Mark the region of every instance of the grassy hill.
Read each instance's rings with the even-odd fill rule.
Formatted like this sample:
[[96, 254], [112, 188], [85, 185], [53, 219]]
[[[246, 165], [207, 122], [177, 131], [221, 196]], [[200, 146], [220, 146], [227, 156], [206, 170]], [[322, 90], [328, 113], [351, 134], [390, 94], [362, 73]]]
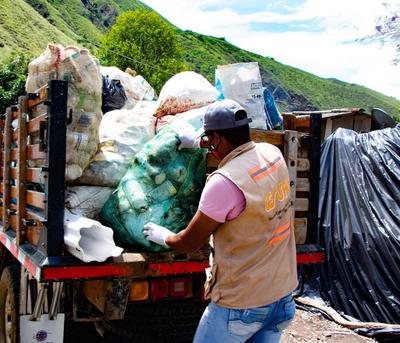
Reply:
[[[361, 107], [367, 110], [373, 107], [379, 107], [394, 115], [399, 115], [400, 101], [364, 87], [332, 79], [325, 79], [259, 55], [243, 50], [229, 43], [225, 39], [202, 35], [191, 31], [177, 30], [180, 42], [184, 49], [184, 59], [191, 68], [205, 76], [213, 84], [216, 65], [240, 62], [258, 61], [264, 85], [271, 91], [281, 110], [304, 110], [327, 109], [345, 107]], [[96, 55], [96, 48], [103, 33], [113, 25], [118, 14], [125, 10], [148, 7], [139, 1], [130, 0], [0, 0], [0, 34], [2, 38], [0, 45], [0, 64], [13, 52], [25, 52], [33, 56], [39, 55], [45, 48], [48, 42], [54, 42], [66, 45], [72, 44], [87, 47]]]
[[17, 0], [13, 1], [7, 0], [0, 1], [0, 35], [2, 38], [0, 45], [0, 61], [5, 59], [13, 52], [25, 52], [34, 55], [40, 54], [46, 46], [47, 42], [56, 41], [66, 45], [75, 43], [80, 38], [65, 26], [65, 31], [59, 29], [53, 25], [32, 8], [29, 4], [22, 0]]
[[271, 58], [267, 58], [238, 48], [221, 38], [201, 35], [190, 31], [181, 32], [180, 40], [186, 51], [185, 59], [192, 68], [206, 77], [210, 80], [214, 80], [215, 67], [219, 64], [225, 64], [239, 62], [258, 61], [263, 83], [273, 95], [281, 110], [305, 110], [326, 109], [346, 107], [360, 107], [368, 110], [373, 107], [380, 107], [393, 114], [399, 114], [400, 102], [393, 97], [389, 97], [365, 87], [333, 79], [325, 79], [278, 62]]

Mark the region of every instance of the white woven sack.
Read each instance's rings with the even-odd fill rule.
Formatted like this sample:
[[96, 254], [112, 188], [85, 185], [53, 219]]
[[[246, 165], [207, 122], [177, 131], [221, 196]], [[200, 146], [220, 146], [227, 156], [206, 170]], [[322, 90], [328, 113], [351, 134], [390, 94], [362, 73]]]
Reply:
[[72, 47], [64, 47], [60, 45], [49, 44], [46, 50], [37, 58], [30, 63], [28, 67], [28, 77], [26, 83], [26, 88], [27, 92], [34, 92], [39, 88], [47, 84], [51, 79], [68, 80], [68, 113], [72, 113], [71, 122], [67, 127], [66, 166], [65, 176], [67, 181], [72, 181], [80, 177], [84, 169], [88, 164], [96, 152], [98, 140], [98, 128], [102, 117], [101, 108], [102, 80], [97, 59], [90, 55], [89, 50]]
[[185, 71], [175, 75], [167, 81], [161, 90], [157, 103], [157, 108], [155, 115], [159, 117], [166, 115], [173, 115], [177, 113], [185, 112], [193, 109], [201, 107], [216, 101], [220, 94], [214, 86], [206, 79], [201, 75], [192, 71]]
[[116, 110], [108, 112], [104, 115], [99, 128], [99, 140], [100, 138], [99, 150], [92, 160], [90, 164], [84, 171], [82, 177], [77, 181], [81, 184], [86, 184], [102, 186], [116, 187], [127, 170], [129, 163], [136, 153], [141, 150], [144, 144], [155, 136], [155, 122], [156, 118], [153, 115], [155, 107], [155, 101], [139, 101], [133, 109], [129, 110]]
[[78, 215], [92, 219], [98, 220], [98, 215], [105, 203], [108, 199], [111, 194], [114, 190], [114, 188], [107, 187], [89, 186], [75, 186], [71, 187], [67, 187], [65, 193], [65, 207], [73, 214]]

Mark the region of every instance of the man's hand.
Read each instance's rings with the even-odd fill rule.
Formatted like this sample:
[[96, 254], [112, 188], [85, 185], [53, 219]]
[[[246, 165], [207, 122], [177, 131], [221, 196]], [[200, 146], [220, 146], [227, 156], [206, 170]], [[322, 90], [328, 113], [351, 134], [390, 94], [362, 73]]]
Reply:
[[175, 131], [178, 135], [179, 139], [181, 143], [178, 149], [187, 148], [199, 148], [200, 146], [200, 137], [203, 132], [204, 132], [203, 128], [196, 130], [190, 125], [178, 125], [175, 127]]
[[145, 238], [148, 240], [163, 246], [167, 248], [169, 248], [168, 244], [166, 244], [165, 239], [170, 235], [174, 234], [173, 232], [162, 226], [150, 222], [146, 224], [145, 224], [143, 228], [143, 233]]

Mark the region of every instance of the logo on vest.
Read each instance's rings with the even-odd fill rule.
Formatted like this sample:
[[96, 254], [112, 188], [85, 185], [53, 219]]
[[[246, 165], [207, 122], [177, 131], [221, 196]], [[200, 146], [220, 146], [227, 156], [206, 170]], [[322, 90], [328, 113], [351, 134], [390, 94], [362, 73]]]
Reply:
[[265, 206], [266, 211], [269, 212], [274, 209], [275, 209], [277, 202], [281, 202], [285, 200], [289, 195], [290, 191], [289, 183], [286, 181], [281, 181], [276, 188], [275, 188], [271, 191], [267, 193], [266, 199]]

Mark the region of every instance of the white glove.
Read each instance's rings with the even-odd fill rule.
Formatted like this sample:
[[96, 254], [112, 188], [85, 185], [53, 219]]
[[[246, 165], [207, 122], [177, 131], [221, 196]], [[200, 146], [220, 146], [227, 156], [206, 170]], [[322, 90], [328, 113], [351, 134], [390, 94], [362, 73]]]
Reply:
[[183, 148], [199, 148], [200, 146], [200, 137], [204, 131], [204, 129], [202, 128], [198, 129], [200, 130], [195, 130], [191, 125], [180, 125], [175, 128], [175, 130], [178, 135], [181, 142], [180, 146], [178, 148], [179, 150]]
[[169, 235], [173, 234], [173, 232], [166, 228], [162, 226], [150, 222], [146, 224], [145, 224], [143, 228], [143, 233], [145, 238], [148, 240], [168, 248], [170, 247], [166, 244], [165, 240]]

